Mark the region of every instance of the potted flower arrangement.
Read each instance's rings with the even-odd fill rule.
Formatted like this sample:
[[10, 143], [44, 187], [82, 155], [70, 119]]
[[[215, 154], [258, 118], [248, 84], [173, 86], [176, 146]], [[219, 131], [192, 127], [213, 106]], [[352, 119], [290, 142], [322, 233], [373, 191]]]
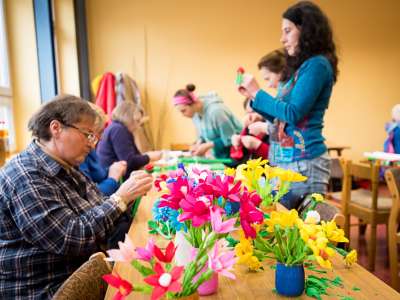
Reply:
[[[174, 172], [165, 179], [165, 184], [158, 183], [165, 186], [158, 204], [158, 211], [167, 208], [175, 214], [178, 214], [177, 220], [184, 225], [177, 230], [175, 241], [178, 247], [178, 264], [185, 265], [193, 260], [193, 253], [199, 252], [206, 238], [210, 236], [217, 240], [225, 239], [231, 231], [235, 230], [235, 224], [240, 223], [247, 235], [255, 237], [255, 232], [251, 224], [263, 222], [263, 213], [257, 207], [262, 199], [254, 192], [249, 192], [246, 188], [242, 188], [241, 181], [235, 181], [233, 176], [219, 174], [206, 170], [192, 169], [190, 177], [182, 167], [180, 172]], [[216, 292], [218, 288], [218, 278], [216, 272], [198, 289], [200, 295], [208, 295]], [[207, 268], [203, 268], [200, 272], [207, 272]]]
[[[164, 251], [156, 245], [151, 238], [145, 247], [135, 247], [127, 235], [124, 242], [119, 242], [119, 249], [114, 249], [107, 251], [109, 256], [108, 260], [126, 263], [130, 263], [144, 278], [144, 284], [132, 284], [122, 278], [116, 273], [105, 275], [102, 278], [109, 284], [118, 289], [113, 299], [123, 299], [133, 292], [138, 292], [151, 294], [151, 300], [164, 299], [173, 299], [177, 298], [184, 299], [198, 299], [197, 289], [203, 283], [210, 278], [213, 272], [221, 274], [230, 278], [235, 279], [235, 275], [231, 272], [232, 267], [235, 263], [234, 252], [226, 246], [223, 240], [218, 240], [217, 234], [210, 234], [203, 241], [200, 246], [191, 263], [187, 267], [173, 265], [176, 251], [176, 247], [172, 241], [168, 245]], [[209, 268], [198, 276], [205, 265]]]
[[[305, 216], [305, 220], [301, 219], [295, 209], [290, 211], [272, 212], [269, 218], [266, 218], [263, 224], [257, 228], [258, 235], [253, 239], [247, 239], [243, 237], [236, 246], [236, 252], [239, 258], [238, 262], [246, 263], [251, 267], [251, 257], [255, 260], [261, 261], [266, 258], [272, 258], [276, 260], [276, 265], [275, 282], [276, 290], [279, 294], [292, 297], [303, 294], [305, 281], [304, 274], [304, 264], [316, 262], [323, 268], [331, 269], [332, 265], [331, 260], [336, 251], [345, 257], [345, 265], [349, 266], [356, 261], [357, 255], [354, 250], [349, 253], [342, 249], [336, 247], [336, 243], [347, 243], [348, 239], [344, 235], [344, 231], [336, 226], [334, 221], [319, 221], [318, 213], [315, 211], [311, 211]], [[261, 265], [254, 264], [254, 266], [259, 267]]]

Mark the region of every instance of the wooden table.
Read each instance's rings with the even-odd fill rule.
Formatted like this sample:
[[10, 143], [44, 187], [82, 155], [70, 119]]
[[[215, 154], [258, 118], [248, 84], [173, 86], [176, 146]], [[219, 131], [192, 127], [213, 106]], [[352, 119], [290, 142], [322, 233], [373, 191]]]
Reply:
[[350, 147], [349, 146], [339, 145], [332, 144], [328, 142], [327, 145], [328, 152], [329, 154], [333, 151], [336, 151], [337, 156], [340, 157], [341, 157], [342, 153], [342, 151], [346, 149], [350, 149]]
[[[221, 276], [218, 293], [214, 295], [200, 298], [209, 300], [220, 299], [228, 300], [239, 299], [251, 300], [266, 299], [290, 299], [282, 297], [273, 292], [274, 284], [274, 275], [275, 271], [270, 267], [275, 263], [271, 260], [264, 263], [264, 271], [253, 273], [248, 272], [245, 266], [237, 266], [236, 269], [237, 280], [231, 280]], [[351, 269], [346, 269], [343, 264], [341, 258], [338, 254], [333, 260], [334, 270], [322, 275], [332, 279], [339, 275], [342, 279], [344, 284], [344, 288], [336, 288], [328, 291], [334, 295], [346, 295], [351, 296], [355, 299], [366, 299], [364, 300], [377, 299], [381, 300], [388, 299], [400, 299], [400, 294], [358, 264], [353, 265]], [[157, 196], [156, 192], [151, 192], [148, 196], [144, 197], [129, 231], [129, 235], [136, 246], [144, 246], [149, 236], [147, 228], [147, 222], [151, 217], [151, 208]], [[140, 274], [132, 267], [128, 264], [117, 263], [114, 268], [123, 278], [133, 283], [143, 283]], [[132, 293], [127, 299], [135, 300], [144, 299], [150, 299], [150, 296], [138, 293]], [[116, 290], [113, 288], [109, 287], [105, 299], [111, 300]], [[304, 295], [295, 299], [312, 299]], [[326, 296], [322, 299], [341, 299], [338, 297], [328, 297]], [[353, 287], [361, 288], [361, 291], [352, 291]], [[307, 271], [306, 272], [318, 276], [319, 274]]]

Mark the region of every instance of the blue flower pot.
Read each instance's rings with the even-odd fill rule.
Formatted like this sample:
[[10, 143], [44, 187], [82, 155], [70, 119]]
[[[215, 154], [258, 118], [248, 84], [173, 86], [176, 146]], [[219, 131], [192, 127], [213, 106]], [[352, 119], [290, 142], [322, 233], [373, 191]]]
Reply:
[[278, 262], [276, 266], [275, 279], [275, 285], [277, 293], [284, 296], [293, 297], [299, 296], [303, 293], [304, 289], [305, 281], [304, 266], [302, 265], [287, 266], [284, 264]]

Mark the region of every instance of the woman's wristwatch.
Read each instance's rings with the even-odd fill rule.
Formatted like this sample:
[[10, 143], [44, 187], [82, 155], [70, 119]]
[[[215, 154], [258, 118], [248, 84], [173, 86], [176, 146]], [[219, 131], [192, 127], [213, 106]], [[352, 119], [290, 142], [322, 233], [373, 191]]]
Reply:
[[125, 212], [127, 209], [127, 204], [123, 201], [122, 197], [116, 194], [112, 194], [110, 197], [111, 200], [115, 202], [118, 208], [123, 212]]

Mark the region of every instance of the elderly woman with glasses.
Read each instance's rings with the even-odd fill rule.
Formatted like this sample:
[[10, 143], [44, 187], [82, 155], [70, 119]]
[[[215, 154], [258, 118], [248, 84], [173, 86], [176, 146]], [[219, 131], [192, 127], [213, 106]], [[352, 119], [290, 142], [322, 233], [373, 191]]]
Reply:
[[141, 168], [150, 162], [161, 159], [161, 151], [152, 151], [141, 154], [135, 143], [133, 133], [141, 124], [143, 113], [134, 102], [124, 101], [117, 105], [112, 114], [112, 122], [105, 130], [103, 135], [97, 146], [97, 153], [100, 163], [105, 167], [110, 167], [114, 162], [121, 161], [127, 161], [127, 171], [125, 178], [133, 171]]
[[84, 160], [91, 150], [96, 138], [94, 134], [94, 126], [96, 115], [85, 100], [70, 95], [62, 95], [43, 105], [30, 120], [28, 126], [34, 138], [27, 148], [10, 160], [0, 171], [0, 260], [2, 265], [0, 272], [0, 299], [50, 299], [65, 280], [95, 252], [116, 247], [118, 241], [122, 240], [127, 232], [130, 224], [125, 217], [134, 201], [150, 190], [152, 185], [152, 176], [143, 171], [134, 172], [110, 197], [103, 196], [94, 183], [81, 173], [77, 168]]
[[84, 161], [79, 167], [80, 171], [84, 173], [88, 177], [97, 184], [98, 189], [106, 196], [110, 196], [118, 189], [120, 178], [126, 173], [127, 165], [126, 161], [123, 160], [112, 163], [109, 168], [104, 168], [100, 163], [95, 148], [104, 131], [107, 120], [107, 117], [101, 108], [93, 103], [88, 103], [96, 113], [96, 118], [94, 126], [94, 134], [89, 136], [92, 145], [92, 149]]

